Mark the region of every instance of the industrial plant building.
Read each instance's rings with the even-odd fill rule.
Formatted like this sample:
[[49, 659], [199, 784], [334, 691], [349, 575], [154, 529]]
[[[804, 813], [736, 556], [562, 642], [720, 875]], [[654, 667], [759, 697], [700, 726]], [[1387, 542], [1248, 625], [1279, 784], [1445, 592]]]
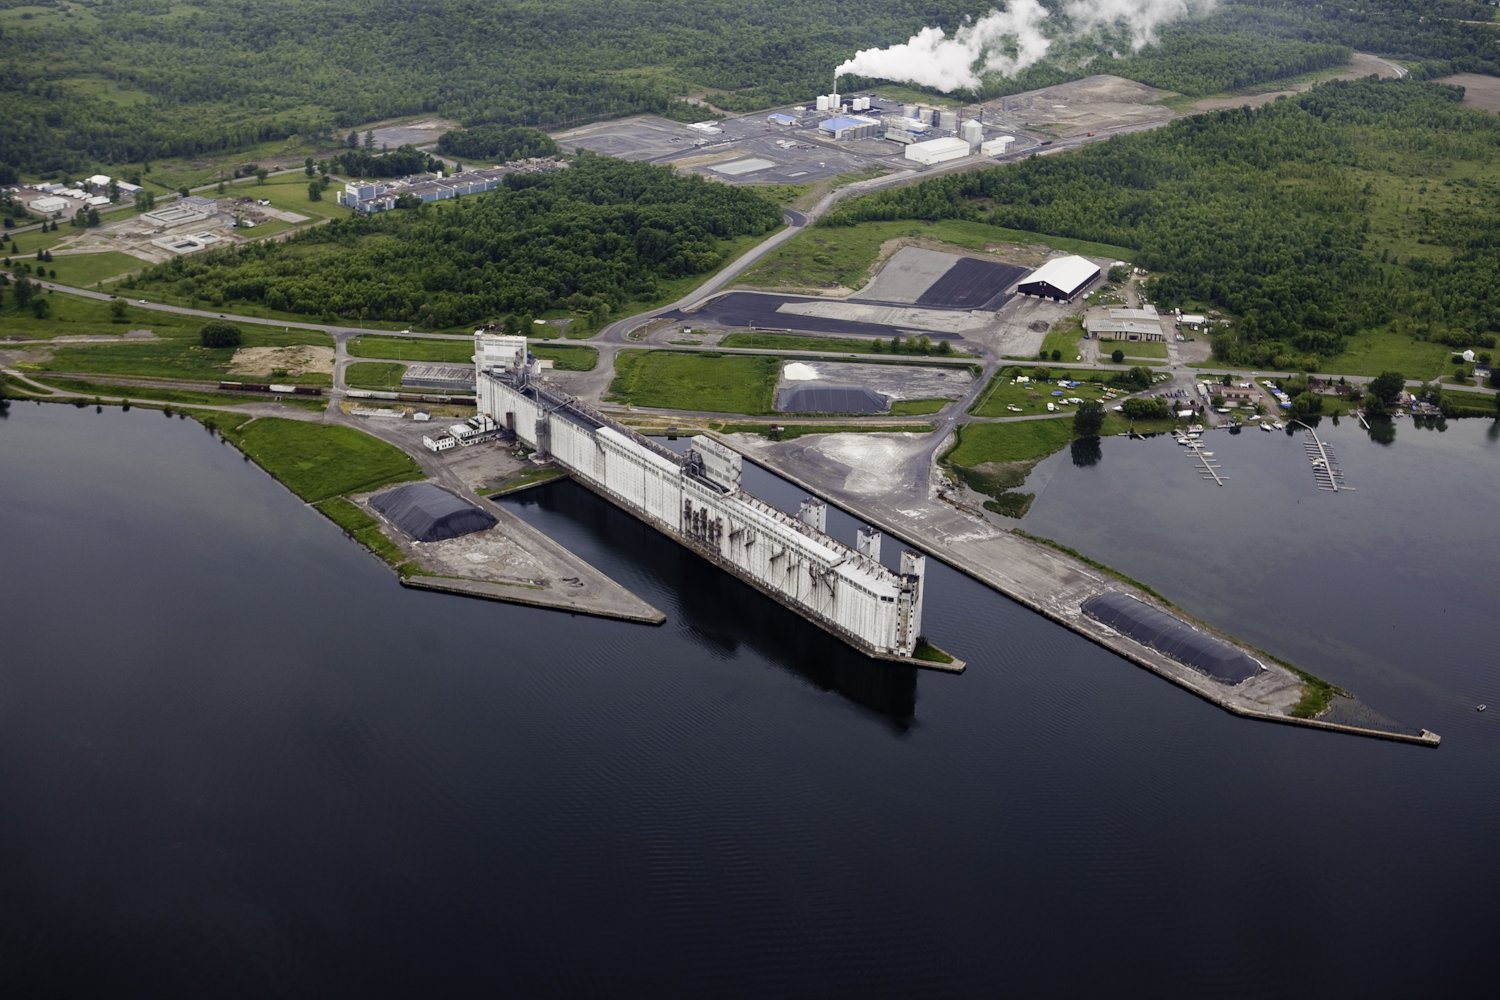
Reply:
[[876, 137], [880, 128], [880, 122], [872, 118], [861, 116], [833, 116], [820, 123], [819, 130], [828, 134], [836, 140], [849, 140]]
[[706, 436], [695, 436], [686, 456], [676, 454], [540, 382], [525, 338], [477, 332], [474, 338], [478, 410], [542, 456], [555, 461], [581, 483], [709, 561], [869, 655], [880, 658], [912, 659], [921, 630], [925, 556], [912, 551], [902, 551], [899, 571], [888, 568], [880, 560], [881, 534], [873, 529], [861, 530], [857, 548], [850, 548], [826, 534], [826, 505], [820, 500], [805, 499], [796, 518], [741, 489], [742, 460], [738, 453]]
[[355, 181], [347, 183], [337, 197], [338, 203], [361, 213], [384, 211], [394, 208], [398, 198], [405, 196], [420, 202], [432, 202], [485, 192], [497, 188], [510, 173], [556, 170], [567, 166], [563, 161], [553, 158], [518, 161], [498, 167], [468, 170], [446, 177], [433, 174], [411, 175], [389, 181]]
[[1083, 325], [1090, 338], [1135, 341], [1163, 341], [1167, 339], [1162, 327], [1161, 318], [1153, 307], [1147, 306], [1139, 309], [1116, 307], [1097, 307], [1087, 311]]
[[1071, 301], [1101, 276], [1100, 268], [1091, 261], [1080, 256], [1072, 255], [1049, 260], [1017, 285], [1018, 294], [1049, 298], [1060, 302]]

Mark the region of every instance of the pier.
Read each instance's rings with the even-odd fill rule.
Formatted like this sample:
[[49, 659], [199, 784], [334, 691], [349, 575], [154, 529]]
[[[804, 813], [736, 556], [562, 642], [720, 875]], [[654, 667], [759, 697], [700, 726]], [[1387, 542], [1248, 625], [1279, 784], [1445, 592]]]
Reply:
[[1221, 488], [1227, 481], [1227, 477], [1220, 475], [1218, 463], [1214, 458], [1214, 453], [1205, 449], [1200, 438], [1196, 436], [1197, 432], [1179, 433], [1176, 441], [1188, 449], [1198, 464], [1198, 475], [1205, 481], [1212, 481]]
[[1343, 484], [1343, 474], [1337, 466], [1331, 448], [1318, 437], [1314, 428], [1300, 421], [1293, 421], [1305, 429], [1307, 439], [1304, 443], [1304, 448], [1312, 466], [1315, 479], [1320, 490], [1335, 492], [1354, 489]]

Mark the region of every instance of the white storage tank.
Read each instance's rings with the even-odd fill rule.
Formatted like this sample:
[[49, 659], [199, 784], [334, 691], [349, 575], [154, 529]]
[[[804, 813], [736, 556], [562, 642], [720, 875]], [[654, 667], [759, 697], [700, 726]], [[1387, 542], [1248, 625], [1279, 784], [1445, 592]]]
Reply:
[[827, 95], [818, 95], [816, 99], [816, 110], [821, 111], [829, 111], [829, 103]]
[[916, 119], [918, 112], [918, 107], [914, 104], [904, 104], [902, 107], [902, 116], [908, 119]]
[[946, 130], [957, 131], [958, 127], [958, 116], [956, 112], [950, 111], [940, 112], [939, 121], [940, 127]]

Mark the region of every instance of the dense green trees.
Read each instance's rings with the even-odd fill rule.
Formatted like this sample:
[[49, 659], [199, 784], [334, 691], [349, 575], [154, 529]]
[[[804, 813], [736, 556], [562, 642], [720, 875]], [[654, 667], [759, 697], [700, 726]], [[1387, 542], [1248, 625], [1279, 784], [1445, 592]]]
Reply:
[[1103, 404], [1094, 400], [1084, 400], [1075, 412], [1073, 423], [1073, 434], [1075, 438], [1097, 437], [1102, 427], [1104, 418]]
[[238, 327], [231, 323], [219, 320], [213, 320], [204, 324], [200, 331], [199, 338], [202, 346], [210, 348], [238, 347], [242, 341], [242, 332]]
[[551, 137], [536, 129], [514, 126], [485, 125], [467, 129], [459, 129], [444, 134], [438, 141], [438, 150], [446, 155], [497, 164], [512, 160], [555, 155], [560, 151]]
[[503, 187], [482, 195], [342, 221], [308, 231], [284, 243], [258, 244], [216, 254], [177, 258], [146, 273], [140, 280], [191, 299], [260, 304], [275, 309], [328, 317], [394, 320], [438, 328], [562, 308], [604, 317], [629, 301], [657, 296], [661, 281], [703, 273], [723, 264], [728, 239], [765, 234], [780, 225], [780, 208], [757, 193], [646, 165], [583, 154], [562, 171], [509, 175]]

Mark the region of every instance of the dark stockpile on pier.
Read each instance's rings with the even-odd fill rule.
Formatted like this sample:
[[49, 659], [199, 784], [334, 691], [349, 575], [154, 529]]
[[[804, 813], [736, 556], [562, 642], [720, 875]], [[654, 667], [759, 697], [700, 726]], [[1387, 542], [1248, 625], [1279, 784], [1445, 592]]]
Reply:
[[1085, 614], [1116, 631], [1212, 678], [1230, 684], [1237, 684], [1263, 670], [1260, 664], [1241, 649], [1201, 631], [1173, 616], [1121, 592], [1109, 591], [1086, 599], [1081, 606]]
[[431, 483], [422, 482], [399, 486], [371, 498], [370, 504], [414, 540], [427, 542], [445, 540], [489, 528], [496, 524], [496, 518], [446, 490]]

